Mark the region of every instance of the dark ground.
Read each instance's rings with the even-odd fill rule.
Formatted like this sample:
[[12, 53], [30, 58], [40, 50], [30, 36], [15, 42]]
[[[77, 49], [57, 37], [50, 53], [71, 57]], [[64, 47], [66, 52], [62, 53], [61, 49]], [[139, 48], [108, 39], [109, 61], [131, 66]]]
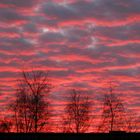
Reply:
[[23, 133], [18, 133], [20, 134], [14, 133], [0, 133], [0, 140], [54, 140], [52, 139], [57, 140], [78, 140], [82, 139], [89, 140], [128, 140], [126, 139], [135, 140], [140, 140], [140, 133], [105, 133], [107, 134], [103, 133], [94, 133], [78, 134], [74, 134], [66, 133], [68, 134], [60, 133], [35, 133], [37, 134], [31, 133], [27, 133], [29, 134]]

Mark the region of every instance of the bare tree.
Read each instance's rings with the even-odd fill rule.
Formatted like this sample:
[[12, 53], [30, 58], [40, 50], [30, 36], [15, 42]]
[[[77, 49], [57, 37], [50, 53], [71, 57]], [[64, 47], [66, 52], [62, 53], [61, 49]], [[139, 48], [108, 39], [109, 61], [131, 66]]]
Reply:
[[66, 117], [64, 118], [63, 125], [65, 130], [62, 132], [79, 133], [83, 133], [87, 131], [90, 125], [91, 118], [90, 113], [91, 106], [88, 96], [83, 96], [79, 94], [81, 93], [77, 92], [79, 91], [73, 90], [70, 97], [69, 102], [66, 106], [65, 111], [65, 115]]
[[13, 105], [11, 106], [14, 112], [15, 126], [17, 132], [39, 132], [43, 130], [43, 128], [47, 123], [49, 116], [49, 104], [47, 100], [46, 101], [46, 96], [47, 96], [51, 88], [51, 86], [48, 80], [48, 76], [45, 72], [39, 71], [35, 71], [27, 72], [23, 71], [22, 74], [21, 78], [22, 79], [18, 80], [18, 86], [16, 95], [16, 99]]
[[14, 112], [13, 117], [15, 124], [16, 133], [17, 132], [30, 132], [32, 131], [32, 127], [33, 121], [31, 117], [30, 106], [29, 107], [30, 103], [29, 97], [28, 93], [26, 93], [24, 88], [20, 85], [17, 90], [16, 97], [16, 101], [15, 99], [14, 103], [12, 103], [10, 107], [11, 107], [12, 111]]
[[120, 131], [125, 130], [126, 125], [125, 116], [125, 111], [124, 106], [122, 102], [114, 91], [114, 89], [112, 83], [110, 83], [109, 92], [109, 93], [104, 94], [103, 103], [103, 109], [101, 121], [102, 121], [101, 125], [99, 127], [99, 131], [104, 131], [102, 132], [109, 131]]

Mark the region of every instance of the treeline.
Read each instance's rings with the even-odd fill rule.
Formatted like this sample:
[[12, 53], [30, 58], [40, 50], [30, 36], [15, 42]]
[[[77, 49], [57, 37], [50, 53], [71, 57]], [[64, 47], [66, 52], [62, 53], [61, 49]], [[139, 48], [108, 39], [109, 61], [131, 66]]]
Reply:
[[[34, 71], [28, 72], [22, 71], [21, 77], [17, 81], [17, 87], [14, 101], [8, 105], [8, 111], [10, 112], [9, 117], [11, 119], [6, 119], [1, 120], [0, 125], [0, 132], [8, 132], [27, 133], [31, 133], [45, 132], [49, 131], [49, 126], [52, 125], [50, 121], [51, 121], [51, 113], [52, 111], [51, 104], [48, 99], [48, 95], [53, 87], [49, 80], [47, 73], [40, 71], [36, 71], [32, 70]], [[131, 112], [125, 111], [128, 110], [124, 107], [122, 99], [121, 101], [116, 93], [115, 95], [114, 89], [111, 83], [110, 84], [108, 92], [103, 95], [102, 102], [103, 103], [102, 114], [100, 118], [100, 123], [97, 130], [99, 132], [119, 131], [134, 132], [138, 132], [140, 128], [140, 118], [135, 116]], [[88, 132], [89, 128], [92, 129], [91, 126], [96, 124], [94, 116], [92, 109], [93, 105], [91, 100], [88, 94], [83, 94], [74, 88], [68, 96], [69, 101], [65, 106], [65, 113], [63, 117], [61, 117], [61, 124], [58, 125], [58, 129], [60, 129], [60, 132], [67, 133], [84, 133]]]

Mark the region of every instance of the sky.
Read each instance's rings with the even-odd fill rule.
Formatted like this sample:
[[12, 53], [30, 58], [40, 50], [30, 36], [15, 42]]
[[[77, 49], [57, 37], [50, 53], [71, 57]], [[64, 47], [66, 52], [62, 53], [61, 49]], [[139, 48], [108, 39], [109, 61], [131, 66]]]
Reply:
[[34, 68], [38, 70], [49, 71], [50, 81], [54, 87], [50, 96], [55, 111], [60, 113], [63, 112], [63, 108], [66, 101], [64, 97], [69, 91], [69, 90], [74, 88], [86, 93], [93, 99], [95, 104], [93, 109], [98, 115], [101, 106], [100, 101], [101, 94], [105, 92], [106, 84], [109, 81], [115, 81], [116, 89], [118, 92], [126, 107], [140, 115], [140, 45], [140, 0], [0, 0], [0, 86], [1, 92], [0, 97], [1, 115], [6, 114], [6, 106], [14, 97], [17, 79], [21, 70], [27, 70], [31, 68]]

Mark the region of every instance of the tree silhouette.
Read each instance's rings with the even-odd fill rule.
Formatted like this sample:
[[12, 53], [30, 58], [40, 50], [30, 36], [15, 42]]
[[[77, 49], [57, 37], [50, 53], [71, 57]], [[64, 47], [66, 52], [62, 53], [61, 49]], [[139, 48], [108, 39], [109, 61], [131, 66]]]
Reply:
[[90, 110], [91, 106], [88, 96], [81, 96], [79, 92], [75, 90], [73, 90], [71, 94], [69, 99], [69, 103], [66, 106], [65, 111], [65, 115], [66, 115], [63, 122], [64, 130], [63, 132], [78, 133], [83, 133], [87, 131], [90, 125], [90, 118], [91, 120], [90, 114]]
[[103, 102], [103, 106], [102, 119], [101, 117], [102, 122], [100, 126], [99, 127], [99, 131], [104, 131], [102, 132], [109, 131], [121, 131], [125, 129], [126, 125], [125, 115], [125, 111], [124, 106], [122, 102], [114, 91], [114, 89], [112, 84], [110, 81], [109, 89], [109, 93], [104, 94]]
[[43, 128], [47, 123], [48, 119], [50, 115], [49, 110], [49, 104], [47, 100], [46, 102], [46, 98], [51, 88], [51, 86], [48, 79], [48, 74], [44, 72], [40, 71], [34, 71], [28, 72], [22, 71], [22, 74], [21, 79], [18, 80], [18, 85], [15, 102], [11, 105], [11, 107], [14, 112], [15, 128], [17, 132], [39, 132], [43, 130]]

